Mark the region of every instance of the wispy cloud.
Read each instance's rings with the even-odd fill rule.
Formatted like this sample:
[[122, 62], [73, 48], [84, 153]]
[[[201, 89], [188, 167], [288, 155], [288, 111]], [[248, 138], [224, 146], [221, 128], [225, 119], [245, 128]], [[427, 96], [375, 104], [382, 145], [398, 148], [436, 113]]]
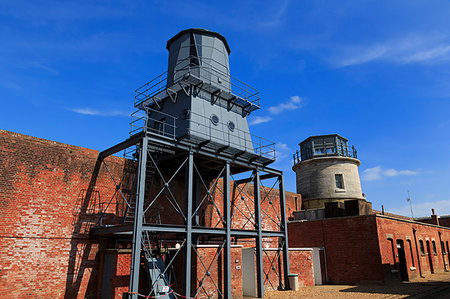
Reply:
[[98, 110], [90, 108], [71, 108], [67, 110], [83, 115], [100, 116], [130, 116], [131, 113], [126, 111], [112, 110]]
[[[288, 110], [295, 110], [300, 108], [303, 101], [302, 97], [296, 96], [291, 96], [289, 100], [285, 102], [279, 104], [275, 106], [272, 106], [268, 108], [270, 114], [274, 115], [278, 115]], [[249, 122], [249, 125], [255, 125], [268, 122], [274, 119], [270, 116], [255, 116], [254, 118], [253, 116]]]
[[276, 144], [276, 158], [278, 162], [287, 158], [292, 150], [289, 148], [287, 144], [280, 142]]
[[289, 0], [285, 0], [279, 7], [275, 12], [270, 19], [263, 22], [261, 22], [258, 24], [262, 27], [271, 27], [279, 25], [281, 22], [282, 18], [286, 11], [289, 4]]
[[291, 96], [289, 100], [290, 101], [285, 102], [275, 106], [269, 107], [269, 109], [268, 109], [271, 114], [277, 115], [285, 111], [286, 110], [295, 110], [301, 107], [302, 100], [303, 99], [298, 96]]
[[272, 117], [266, 116], [255, 116], [254, 118], [253, 116], [249, 122], [249, 125], [255, 125], [268, 122], [272, 120]]
[[368, 168], [363, 171], [361, 176], [363, 181], [372, 181], [379, 180], [386, 177], [393, 177], [403, 175], [410, 176], [419, 174], [419, 172], [418, 171], [408, 170], [398, 170], [389, 168], [389, 169], [382, 168], [381, 166], [377, 166], [372, 168]]
[[364, 45], [334, 46], [338, 49], [334, 55], [331, 55], [331, 63], [337, 67], [342, 67], [358, 65], [375, 61], [382, 61], [399, 64], [422, 63], [429, 63], [439, 61], [450, 60], [450, 42], [448, 36], [428, 37], [409, 36], [404, 38], [372, 44]]
[[441, 46], [427, 50], [419, 52], [418, 52], [407, 57], [403, 60], [405, 63], [418, 62], [426, 61], [448, 56], [449, 53], [450, 55], [450, 45], [446, 45], [448, 46]]
[[337, 65], [341, 67], [366, 63], [381, 57], [382, 55], [386, 53], [387, 49], [385, 46], [374, 46], [373, 48], [369, 48], [364, 52], [360, 52], [355, 55], [356, 56], [345, 57], [345, 56], [337, 61]]
[[[431, 215], [431, 209], [435, 209], [436, 214], [441, 215], [446, 215], [450, 214], [450, 199], [446, 200], [431, 201], [429, 202], [416, 203], [415, 199], [413, 197], [411, 201], [414, 215], [414, 217], [418, 217], [429, 216]], [[389, 209], [389, 212], [402, 215], [409, 216], [411, 215], [411, 209], [409, 204], [407, 204], [405, 199], [405, 205], [398, 207]]]

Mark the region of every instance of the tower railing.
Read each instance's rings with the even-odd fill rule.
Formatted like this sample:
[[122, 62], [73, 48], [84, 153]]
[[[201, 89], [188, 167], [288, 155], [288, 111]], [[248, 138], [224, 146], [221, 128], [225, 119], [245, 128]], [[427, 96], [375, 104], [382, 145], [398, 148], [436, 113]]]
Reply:
[[[179, 82], [187, 81], [191, 78], [197, 79], [198, 83], [202, 82], [213, 86], [218, 84], [211, 78], [218, 78], [226, 86], [230, 86], [231, 90], [229, 100], [234, 102], [244, 107], [251, 106], [253, 111], [260, 108], [260, 100], [259, 91], [243, 82], [220, 70], [205, 62], [199, 63], [193, 63], [194, 60], [200, 61], [198, 57], [190, 56], [185, 59], [168, 68], [174, 70], [173, 77], [173, 83], [168, 87], [168, 71], [165, 72], [143, 85], [136, 89], [135, 94], [135, 107], [139, 109], [142, 108], [143, 104], [158, 105], [162, 99], [172, 96], [178, 86], [174, 88]], [[178, 72], [181, 75], [177, 76]]]
[[321, 146], [320, 147], [308, 148], [308, 150], [304, 152], [297, 150], [293, 155], [293, 159], [294, 165], [299, 163], [302, 161], [314, 158], [323, 157], [331, 157], [335, 156], [348, 157], [357, 159], [357, 152], [356, 148], [352, 145], [352, 146], [341, 145], [339, 146], [330, 146], [325, 148]]

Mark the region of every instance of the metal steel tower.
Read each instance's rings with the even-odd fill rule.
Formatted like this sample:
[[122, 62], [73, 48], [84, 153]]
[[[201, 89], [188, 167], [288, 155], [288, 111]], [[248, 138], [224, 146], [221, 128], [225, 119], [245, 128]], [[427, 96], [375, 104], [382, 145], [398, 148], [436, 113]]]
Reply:
[[[258, 294], [261, 298], [275, 267], [263, 268], [264, 242], [271, 242], [278, 245], [278, 259], [282, 261], [284, 288], [288, 289], [289, 262], [283, 172], [266, 166], [275, 161], [275, 143], [250, 134], [246, 117], [260, 107], [258, 91], [230, 76], [228, 58], [230, 49], [225, 38], [217, 33], [202, 29], [188, 29], [180, 32], [167, 42], [169, 53], [169, 65], [167, 71], [136, 90], [135, 106], [138, 110], [132, 114], [131, 133], [128, 139], [100, 153], [99, 158], [102, 162], [109, 156], [124, 150], [126, 157], [136, 162], [136, 173], [134, 181], [126, 189], [116, 178], [116, 191], [122, 204], [120, 209], [107, 206], [102, 214], [115, 214], [121, 223], [100, 221], [98, 226], [93, 229], [93, 235], [109, 238], [132, 238], [132, 259], [129, 289], [132, 298], [136, 298], [139, 291], [144, 289], [148, 295], [169, 298], [199, 296], [206, 280], [211, 281], [220, 297], [231, 298], [231, 245], [245, 239], [254, 242]], [[210, 263], [204, 261], [198, 251], [200, 244], [215, 244], [219, 250]], [[211, 275], [210, 269], [221, 262], [223, 280], [220, 285]], [[192, 277], [193, 262], [201, 264], [205, 273], [202, 277]], [[141, 264], [147, 275], [148, 286], [139, 286]], [[207, 219], [206, 214], [215, 216]]]

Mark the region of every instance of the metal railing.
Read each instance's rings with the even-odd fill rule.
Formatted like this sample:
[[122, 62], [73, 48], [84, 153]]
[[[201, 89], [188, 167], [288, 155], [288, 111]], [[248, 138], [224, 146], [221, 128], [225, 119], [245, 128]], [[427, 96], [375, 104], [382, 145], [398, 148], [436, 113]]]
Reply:
[[[186, 132], [176, 132], [180, 126], [179, 122], [179, 118], [157, 110], [144, 106], [144, 110], [137, 110], [132, 115], [132, 119], [130, 123], [130, 136], [142, 131], [174, 140], [178, 137], [177, 134], [182, 136], [187, 135], [196, 139], [200, 138], [204, 141], [219, 143], [232, 148], [242, 149], [253, 154], [274, 160], [276, 159], [275, 143], [264, 138], [251, 134], [247, 131], [236, 128], [230, 129], [229, 124], [218, 121], [215, 125], [209, 118], [197, 113], [187, 110], [183, 118], [183, 122], [189, 123], [189, 129], [186, 125]], [[130, 147], [124, 154], [125, 157], [132, 158], [136, 150]]]
[[[203, 61], [203, 63], [195, 63], [195, 61], [201, 61], [199, 57], [190, 56], [174, 65], [172, 69], [171, 65], [169, 68], [174, 70], [173, 76], [174, 80], [172, 85], [167, 87], [168, 79], [168, 70], [135, 90], [135, 102], [134, 104], [136, 108], [141, 108], [143, 102], [148, 101], [158, 105], [158, 102], [164, 98], [171, 95], [171, 87], [183, 80], [191, 76], [205, 83], [213, 85], [217, 85], [217, 82], [212, 80], [212, 78], [219, 78], [223, 84], [220, 85], [230, 86], [230, 93], [236, 98], [253, 106], [260, 107], [260, 100], [259, 91], [239, 80]], [[180, 73], [178, 77], [176, 73]]]
[[300, 163], [301, 161], [306, 160], [313, 158], [320, 157], [329, 157], [338, 156], [356, 158], [357, 160], [357, 152], [356, 148], [352, 145], [351, 147], [343, 145], [338, 146], [333, 146], [325, 147], [321, 146], [319, 147], [309, 148], [306, 152], [302, 152], [298, 150], [293, 154], [293, 160], [294, 164]]

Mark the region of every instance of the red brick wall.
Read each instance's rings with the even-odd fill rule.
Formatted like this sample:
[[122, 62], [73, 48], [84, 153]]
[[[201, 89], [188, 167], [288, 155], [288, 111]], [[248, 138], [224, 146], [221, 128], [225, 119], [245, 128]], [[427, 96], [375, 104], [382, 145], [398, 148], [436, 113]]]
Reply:
[[[413, 222], [403, 219], [396, 219], [391, 217], [370, 215], [368, 216], [333, 218], [313, 221], [299, 222], [292, 222], [288, 223], [289, 237], [289, 243], [291, 247], [325, 247], [328, 276], [331, 283], [357, 283], [371, 281], [387, 282], [392, 281], [400, 281], [400, 270], [397, 244], [397, 240], [402, 240], [405, 253], [408, 275], [410, 280], [416, 278], [419, 274], [419, 270], [417, 254], [413, 231], [414, 227], [417, 231], [417, 245], [420, 239], [424, 241], [425, 249], [427, 252], [426, 240], [429, 239], [431, 254], [421, 255], [419, 250], [420, 263], [423, 276], [431, 273], [430, 268], [429, 255], [434, 268], [435, 273], [444, 271], [444, 262], [449, 270], [448, 254], [443, 254], [440, 242], [450, 242], [450, 229]], [[436, 244], [437, 254], [433, 253], [432, 244], [433, 238]], [[410, 239], [413, 253], [411, 256], [411, 249], [408, 241]], [[412, 269], [413, 265], [413, 258], [416, 270]], [[441, 235], [439, 240], [439, 231]]]
[[[194, 256], [197, 262], [193, 264], [192, 275], [194, 282], [194, 286], [193, 291], [198, 290], [197, 298], [219, 298], [216, 286], [217, 286], [222, 294], [224, 293], [223, 251], [218, 247], [197, 247], [198, 256]], [[242, 298], [242, 251], [241, 247], [231, 247], [231, 276], [232, 298]], [[211, 275], [206, 275], [208, 271]]]
[[[89, 238], [89, 227], [98, 220], [97, 207], [99, 201], [109, 201], [114, 191], [114, 185], [103, 166], [96, 179], [95, 189], [90, 191], [89, 187], [95, 167], [98, 151], [91, 150], [0, 130], [0, 137], [0, 269], [0, 297], [70, 297], [91, 298], [96, 296], [98, 269], [98, 242]], [[112, 157], [107, 159], [111, 170], [119, 178], [124, 168], [124, 159]]]
[[383, 279], [380, 263], [381, 258], [378, 245], [375, 216], [362, 216], [358, 217], [333, 218], [320, 220], [301, 222], [291, 222], [288, 224], [289, 242], [290, 247], [325, 247], [329, 283], [341, 284], [354, 283], [369, 281], [382, 281]]
[[[448, 254], [443, 254], [440, 241], [450, 241], [450, 229], [443, 228], [431, 225], [422, 224], [406, 221], [402, 221], [384, 217], [377, 217], [377, 224], [379, 239], [379, 244], [382, 256], [382, 261], [385, 271], [386, 281], [391, 279], [398, 280], [400, 275], [392, 275], [392, 270], [399, 270], [399, 265], [398, 250], [396, 244], [398, 240], [402, 240], [404, 244], [408, 275], [410, 279], [416, 278], [419, 274], [417, 251], [419, 252], [419, 257], [422, 273], [424, 276], [431, 274], [429, 256], [431, 256], [431, 261], [435, 273], [444, 272], [444, 261], [448, 269]], [[428, 253], [426, 242], [429, 239], [430, 247], [430, 254], [421, 254], [419, 243], [421, 239], [424, 243], [425, 252]], [[437, 254], [433, 253], [432, 243], [433, 239], [435, 241]], [[416, 229], [417, 248], [414, 236], [413, 229]], [[410, 239], [413, 253], [411, 257], [411, 250], [407, 239]], [[394, 245], [394, 253], [392, 248], [391, 243], [388, 239], [393, 239]], [[413, 263], [416, 270], [411, 270]]]
[[294, 274], [298, 274], [299, 286], [311, 286], [315, 285], [314, 278], [314, 272], [312, 255], [312, 251], [308, 250], [291, 250], [289, 253], [290, 269], [290, 273]]

